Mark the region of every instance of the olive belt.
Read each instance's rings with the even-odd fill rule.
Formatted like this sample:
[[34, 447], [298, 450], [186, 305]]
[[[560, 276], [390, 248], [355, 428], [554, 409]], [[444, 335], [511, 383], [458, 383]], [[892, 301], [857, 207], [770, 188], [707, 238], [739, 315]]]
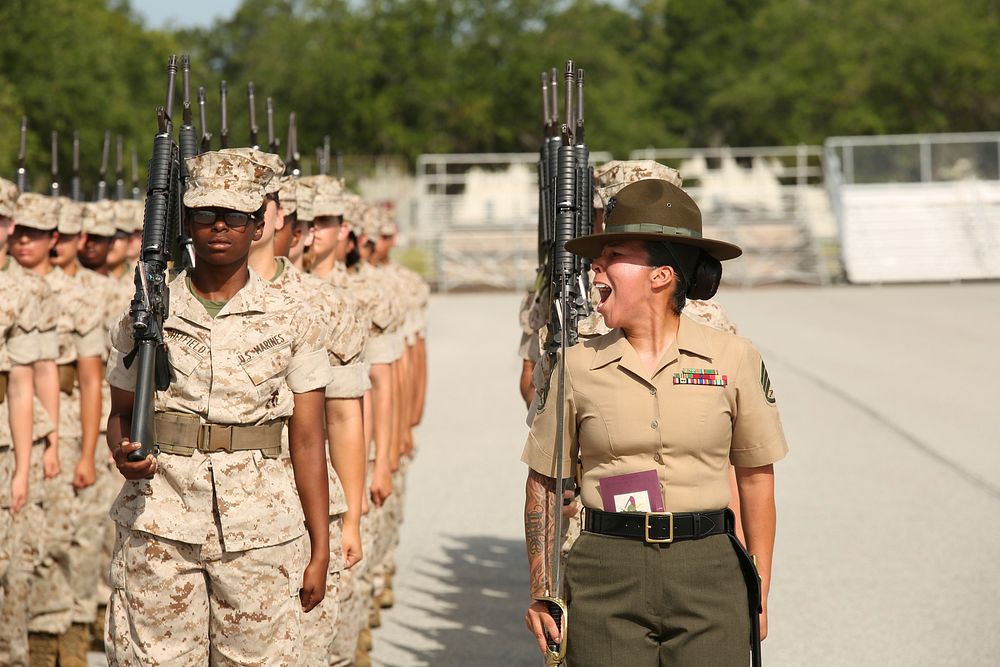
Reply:
[[73, 390], [76, 385], [77, 371], [75, 362], [58, 365], [59, 382], [60, 390], [64, 393], [68, 395], [72, 394]]
[[[0, 405], [5, 401], [8, 382], [8, 372], [3, 370], [0, 374]], [[5, 417], [0, 417], [1, 418], [6, 418]]]
[[157, 445], [160, 452], [183, 456], [192, 456], [195, 450], [207, 453], [259, 450], [265, 458], [277, 458], [281, 451], [281, 433], [286, 420], [280, 419], [262, 425], [248, 426], [238, 425], [204, 424], [198, 417], [177, 413], [161, 412], [155, 414], [154, 423]]

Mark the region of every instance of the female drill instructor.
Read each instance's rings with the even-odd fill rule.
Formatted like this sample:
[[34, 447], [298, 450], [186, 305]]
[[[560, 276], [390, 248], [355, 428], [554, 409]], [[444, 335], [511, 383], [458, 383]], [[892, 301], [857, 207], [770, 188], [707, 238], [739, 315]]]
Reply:
[[[625, 187], [607, 205], [604, 232], [567, 242], [568, 251], [591, 258], [601, 299], [599, 309], [611, 331], [567, 350], [563, 470], [575, 470], [584, 508], [584, 532], [567, 557], [564, 594], [568, 605], [567, 662], [571, 667], [746, 666], [750, 649], [750, 619], [747, 589], [732, 534], [727, 463], [735, 465], [747, 550], [757, 558], [762, 592], [761, 632], [766, 634], [766, 605], [775, 527], [772, 465], [788, 451], [762, 358], [748, 341], [679, 316], [686, 297], [706, 299], [714, 295], [721, 277], [721, 261], [742, 253], [735, 245], [701, 237], [701, 215], [694, 201], [679, 188], [664, 180], [643, 180]], [[537, 408], [522, 458], [530, 467], [526, 488], [525, 520], [533, 599], [545, 596], [551, 539], [546, 534], [554, 487], [555, 394]], [[532, 603], [524, 619], [544, 652], [543, 631], [556, 638], [560, 632], [542, 602]], [[622, 508], [646, 489], [649, 511], [662, 502], [662, 514], [628, 513]], [[644, 482], [618, 476], [647, 471]]]
[[[164, 336], [172, 380], [167, 390], [156, 392], [154, 421], [159, 455], [133, 464], [125, 456], [139, 446], [128, 440], [136, 375], [125, 357], [133, 347], [129, 317], [125, 315], [113, 332], [108, 374], [113, 396], [107, 435], [117, 467], [126, 480], [110, 512], [118, 530], [111, 569], [112, 595], [108, 611], [106, 649], [110, 665], [297, 665], [301, 654], [301, 612], [313, 609], [324, 597], [329, 555], [328, 526], [328, 488], [324, 442], [324, 390], [333, 378], [323, 343], [326, 335], [312, 308], [277, 294], [247, 267], [251, 242], [260, 236], [270, 169], [239, 155], [209, 152], [187, 160], [185, 210], [198, 266], [171, 281], [169, 311]], [[280, 454], [282, 428], [287, 421], [294, 483]], [[303, 524], [310, 535], [311, 554], [303, 554]]]

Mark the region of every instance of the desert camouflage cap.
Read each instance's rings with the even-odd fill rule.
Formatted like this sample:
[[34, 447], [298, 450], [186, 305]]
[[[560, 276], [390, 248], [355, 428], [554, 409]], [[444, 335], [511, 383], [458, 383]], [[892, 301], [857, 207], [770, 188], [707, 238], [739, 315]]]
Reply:
[[279, 198], [281, 207], [285, 214], [289, 215], [297, 212], [298, 208], [297, 187], [297, 179], [289, 175], [280, 177]]
[[299, 179], [296, 185], [296, 193], [298, 201], [298, 220], [308, 222], [314, 220], [313, 204], [318, 176], [307, 176]]
[[395, 220], [395, 214], [393, 210], [385, 206], [376, 206], [378, 213], [377, 219], [379, 226], [378, 233], [383, 236], [395, 236], [398, 232], [398, 227]]
[[345, 192], [343, 196], [344, 208], [344, 219], [356, 229], [363, 225], [367, 205], [361, 196], [350, 192]]
[[136, 200], [119, 200], [110, 202], [113, 215], [113, 224], [117, 230], [129, 234], [141, 230], [142, 225], [141, 218], [141, 212], [137, 217], [136, 210]]
[[682, 188], [682, 180], [678, 171], [672, 168], [651, 160], [631, 160], [625, 161], [613, 160], [594, 169], [594, 190], [593, 207], [598, 208], [604, 208], [607, 201], [627, 185], [645, 179], [658, 179], [666, 181]]
[[81, 233], [82, 229], [82, 203], [76, 202], [68, 197], [57, 197], [60, 205], [57, 229], [60, 234], [73, 235]]
[[378, 207], [366, 201], [361, 200], [361, 204], [363, 208], [359, 218], [358, 228], [359, 232], [372, 239], [378, 237], [380, 223]]
[[263, 206], [267, 189], [275, 175], [270, 167], [235, 153], [209, 152], [186, 159], [185, 164], [187, 173], [183, 203], [187, 208], [212, 207], [224, 208], [249, 213], [255, 212]]
[[45, 231], [55, 231], [58, 225], [60, 204], [57, 198], [35, 193], [23, 193], [18, 197], [15, 211], [13, 217], [16, 225], [22, 226]]
[[96, 236], [111, 237], [116, 233], [114, 204], [109, 200], [83, 203], [82, 220], [82, 228], [84, 232]]
[[240, 155], [265, 166], [271, 169], [275, 176], [265, 187], [265, 194], [272, 194], [279, 191], [281, 187], [281, 178], [285, 174], [286, 166], [284, 162], [278, 155], [250, 147], [241, 147], [239, 148], [231, 148], [221, 149], [219, 153]]
[[8, 180], [0, 177], [0, 216], [7, 217], [14, 217], [16, 203], [19, 193], [17, 186], [14, 182]]
[[312, 203], [312, 210], [313, 218], [324, 216], [343, 216], [345, 212], [345, 191], [343, 182], [339, 179], [329, 176], [318, 176], [315, 185], [315, 191]]

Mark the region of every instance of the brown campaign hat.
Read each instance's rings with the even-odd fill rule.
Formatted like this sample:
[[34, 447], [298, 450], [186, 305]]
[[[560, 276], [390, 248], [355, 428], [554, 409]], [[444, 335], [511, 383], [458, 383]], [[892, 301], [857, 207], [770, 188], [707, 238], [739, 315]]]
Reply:
[[24, 193], [19, 196], [14, 214], [15, 225], [46, 231], [55, 231], [58, 225], [60, 204], [58, 198], [36, 193]]
[[0, 216], [13, 218], [16, 204], [19, 193], [17, 186], [14, 182], [8, 180], [0, 177]]
[[692, 198], [680, 188], [666, 180], [654, 179], [643, 179], [626, 186], [606, 202], [604, 232], [567, 241], [566, 246], [567, 251], [584, 257], [595, 258], [599, 256], [604, 246], [611, 243], [635, 240], [667, 241], [701, 248], [720, 261], [736, 258], [743, 253], [738, 246], [722, 241], [702, 237], [702, 214]]

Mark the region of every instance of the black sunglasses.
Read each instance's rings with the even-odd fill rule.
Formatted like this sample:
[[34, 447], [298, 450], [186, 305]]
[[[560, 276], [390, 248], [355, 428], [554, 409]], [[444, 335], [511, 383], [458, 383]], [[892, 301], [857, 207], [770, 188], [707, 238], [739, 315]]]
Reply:
[[201, 226], [213, 226], [218, 219], [222, 219], [228, 228], [241, 229], [254, 222], [258, 222], [255, 215], [233, 210], [218, 211], [211, 209], [191, 209], [188, 215], [189, 219], [193, 224]]

